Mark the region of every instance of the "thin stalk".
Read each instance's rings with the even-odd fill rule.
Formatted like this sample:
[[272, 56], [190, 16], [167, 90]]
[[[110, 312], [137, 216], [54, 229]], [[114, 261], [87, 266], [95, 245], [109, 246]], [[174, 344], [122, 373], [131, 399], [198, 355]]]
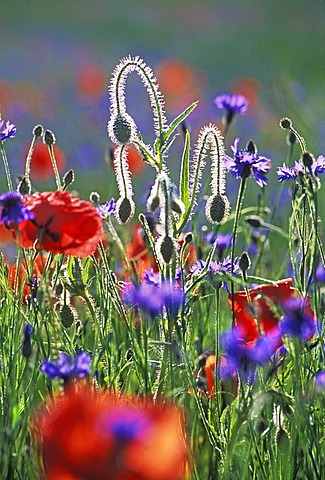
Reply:
[[0, 140], [0, 148], [3, 160], [5, 170], [7, 181], [8, 189], [9, 191], [13, 191], [13, 186], [11, 178], [8, 160], [6, 154], [2, 140]]

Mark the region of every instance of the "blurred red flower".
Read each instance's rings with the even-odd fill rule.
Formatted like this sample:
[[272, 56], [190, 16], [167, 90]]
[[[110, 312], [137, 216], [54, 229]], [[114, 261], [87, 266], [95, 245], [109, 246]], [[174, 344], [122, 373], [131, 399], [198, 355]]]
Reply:
[[88, 480], [94, 479], [99, 480], [113, 479], [118, 480], [180, 480], [185, 478], [188, 450], [181, 413], [175, 406], [154, 404], [150, 400], [118, 397], [107, 392], [96, 392], [89, 384], [80, 384], [65, 391], [62, 396], [48, 402], [45, 409], [35, 417], [32, 426], [32, 431], [43, 459], [47, 480], [79, 479]]
[[39, 250], [43, 250], [54, 253], [58, 253], [83, 257], [87, 257], [95, 252], [99, 243], [103, 237], [103, 233], [102, 220], [95, 207], [89, 202], [81, 200], [72, 196], [70, 192], [54, 191], [56, 192], [44, 192], [27, 195], [24, 199], [24, 204], [34, 215], [34, 219], [21, 222], [18, 226], [18, 230], [15, 234], [17, 240], [22, 247], [27, 248], [31, 248], [35, 243], [35, 248]]
[[[127, 146], [126, 155], [127, 153], [127, 160], [130, 172], [134, 175], [139, 175], [143, 172], [147, 165], [137, 148], [133, 145], [131, 144]], [[118, 147], [114, 146], [113, 146], [113, 151]]]
[[5, 226], [2, 222], [0, 225], [0, 246], [5, 245], [12, 242], [12, 235], [11, 231], [7, 228]]
[[[240, 329], [243, 337], [247, 342], [253, 342], [258, 339], [260, 335], [258, 325], [262, 335], [276, 336], [278, 333], [278, 325], [283, 311], [282, 307], [285, 302], [295, 296], [299, 295], [298, 289], [292, 287], [292, 279], [288, 278], [279, 281], [274, 285], [267, 284], [258, 286], [248, 290], [250, 301], [249, 302], [245, 291], [234, 292], [234, 301], [235, 323]], [[315, 316], [310, 305], [310, 299], [308, 296], [307, 300], [306, 313]], [[228, 301], [232, 309], [232, 296], [228, 295]], [[282, 344], [280, 339], [278, 347]]]
[[81, 98], [86, 101], [91, 101], [98, 100], [98, 97], [102, 95], [106, 90], [108, 79], [107, 73], [102, 66], [94, 62], [88, 62], [79, 68], [76, 74], [76, 85], [77, 91]]
[[[37, 142], [35, 146], [32, 156], [31, 163], [31, 168], [30, 177], [32, 181], [46, 181], [54, 177], [54, 174], [52, 164], [47, 145], [43, 143]], [[65, 166], [66, 162], [65, 156], [62, 150], [56, 145], [54, 145], [53, 149], [59, 172], [62, 172]], [[25, 159], [28, 153], [29, 145], [25, 148]]]

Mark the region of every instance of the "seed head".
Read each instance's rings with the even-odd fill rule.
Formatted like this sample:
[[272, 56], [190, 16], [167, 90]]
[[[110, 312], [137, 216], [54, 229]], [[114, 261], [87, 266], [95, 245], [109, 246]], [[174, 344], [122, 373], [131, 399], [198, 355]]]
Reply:
[[205, 213], [208, 220], [212, 223], [218, 224], [223, 223], [227, 220], [229, 214], [230, 206], [228, 198], [224, 195], [217, 194], [215, 195], [211, 195], [208, 199], [206, 204]]

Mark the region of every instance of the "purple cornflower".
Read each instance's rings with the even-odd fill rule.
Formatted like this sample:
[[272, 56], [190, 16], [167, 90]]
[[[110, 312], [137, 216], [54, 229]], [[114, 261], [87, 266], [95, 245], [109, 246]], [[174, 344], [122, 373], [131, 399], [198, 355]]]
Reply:
[[3, 141], [7, 139], [12, 138], [15, 136], [16, 132], [17, 129], [15, 125], [10, 123], [9, 121], [5, 122], [3, 119], [2, 121], [0, 116], [0, 140]]
[[0, 223], [4, 223], [6, 227], [10, 228], [11, 227], [26, 220], [31, 219], [34, 217], [33, 213], [28, 210], [23, 204], [23, 199], [22, 195], [17, 192], [7, 192], [0, 195], [0, 207], [2, 207], [0, 214]]
[[70, 355], [63, 353], [60, 354], [56, 361], [52, 362], [48, 360], [43, 360], [40, 369], [49, 379], [57, 378], [62, 379], [66, 381], [72, 378], [76, 378], [78, 379], [83, 378], [89, 375], [91, 368], [91, 356], [83, 352], [79, 352], [75, 357], [71, 357]]
[[302, 160], [296, 161], [292, 167], [288, 167], [284, 162], [282, 166], [277, 168], [278, 181], [280, 182], [290, 180], [295, 180], [297, 177], [302, 176], [307, 172], [308, 175], [312, 174], [313, 176], [317, 176], [325, 173], [325, 158], [322, 154], [316, 159], [311, 155], [312, 162], [309, 168], [305, 167]]
[[303, 298], [292, 298], [284, 303], [283, 307], [285, 312], [282, 321], [280, 325], [280, 335], [288, 335], [299, 338], [303, 341], [307, 341], [314, 335], [316, 328], [316, 324], [315, 319], [306, 312], [306, 306]]
[[315, 383], [317, 387], [321, 390], [325, 390], [325, 371], [320, 371], [316, 374], [315, 379]]
[[269, 337], [267, 336], [261, 337], [252, 345], [246, 342], [240, 329], [238, 328], [234, 328], [229, 331], [225, 332], [221, 338], [221, 344], [224, 350], [225, 356], [225, 360], [220, 364], [219, 371], [220, 378], [227, 377], [232, 377], [236, 370], [239, 376], [239, 377], [250, 385], [254, 383], [256, 376], [256, 369], [258, 365], [264, 365], [270, 361], [275, 348], [278, 342], [278, 337]]
[[97, 211], [101, 217], [101, 218], [105, 219], [114, 214], [116, 205], [116, 202], [114, 198], [110, 198], [112, 199], [103, 204], [100, 204], [96, 207]]
[[231, 146], [234, 156], [233, 158], [227, 156], [223, 157], [227, 170], [230, 171], [235, 178], [248, 178], [252, 173], [257, 184], [261, 187], [265, 186], [267, 183], [267, 178], [265, 175], [271, 167], [271, 160], [258, 155], [254, 145], [252, 141], [249, 142], [247, 147], [243, 150], [238, 150], [239, 138], [236, 138], [233, 146]]
[[214, 100], [215, 105], [220, 109], [224, 109], [226, 111], [225, 122], [230, 124], [236, 114], [243, 115], [247, 110], [249, 102], [243, 95], [237, 94], [222, 94], [215, 97]]
[[184, 299], [184, 294], [183, 289], [166, 281], [161, 284], [160, 286], [152, 284], [139, 284], [135, 286], [129, 285], [124, 294], [124, 300], [126, 304], [130, 306], [135, 305], [152, 318], [156, 317], [162, 313], [164, 306], [170, 316], [175, 317]]
[[230, 233], [224, 233], [226, 234], [220, 233], [214, 234], [213, 232], [209, 232], [205, 234], [204, 238], [207, 243], [211, 245], [213, 245], [216, 241], [216, 249], [218, 254], [218, 258], [221, 259], [223, 255], [224, 250], [228, 248], [230, 246], [232, 234]]
[[[222, 262], [212, 261], [207, 272], [207, 273], [212, 284], [218, 287], [218, 274], [232, 273], [232, 268], [231, 257], [227, 256]], [[192, 276], [197, 276], [201, 275], [203, 271], [206, 267], [206, 260], [197, 260], [189, 269]], [[240, 274], [239, 261], [237, 256], [234, 260], [233, 274]], [[229, 294], [230, 292], [226, 282], [220, 280], [219, 286], [223, 287]]]
[[[161, 274], [158, 272], [154, 272], [153, 268], [152, 267], [145, 270], [142, 276], [144, 283], [149, 285], [153, 285], [157, 287], [162, 283], [161, 278]], [[178, 267], [176, 270], [175, 276], [175, 280], [177, 281], [181, 280], [181, 269]]]

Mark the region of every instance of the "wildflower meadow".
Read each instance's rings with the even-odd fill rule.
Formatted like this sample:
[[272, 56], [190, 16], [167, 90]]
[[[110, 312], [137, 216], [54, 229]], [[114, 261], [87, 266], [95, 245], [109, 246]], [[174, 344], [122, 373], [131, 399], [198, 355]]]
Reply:
[[[325, 477], [325, 351], [324, 342], [325, 282], [324, 235], [322, 221], [324, 203], [322, 177], [325, 173], [325, 157], [319, 151], [311, 151], [293, 112], [287, 111], [268, 129], [282, 133], [282, 160], [274, 159], [267, 145], [256, 145], [253, 130], [248, 138], [234, 137], [234, 122], [244, 122], [251, 103], [243, 94], [216, 93], [213, 106], [221, 119], [219, 126], [209, 121], [194, 135], [191, 131], [191, 116], [199, 102], [192, 103], [173, 117], [165, 110], [164, 93], [160, 88], [151, 67], [135, 55], [121, 59], [111, 74], [107, 102], [107, 132], [110, 143], [109, 159], [112, 163], [117, 189], [104, 199], [90, 183], [87, 194], [74, 190], [74, 181], [80, 173], [64, 162], [55, 141], [58, 134], [41, 125], [30, 125], [31, 137], [22, 177], [12, 178], [10, 155], [6, 155], [6, 144], [13, 142], [20, 127], [13, 118], [0, 117], [0, 142], [2, 173], [8, 187], [0, 195], [0, 479], [79, 480], [295, 480], [319, 480]], [[138, 75], [150, 101], [154, 142], [140, 132], [139, 119], [128, 111], [128, 75]], [[134, 188], [134, 177], [145, 164], [153, 173], [153, 181], [140, 192]], [[35, 183], [43, 175], [54, 181], [51, 190], [35, 189]], [[175, 140], [183, 142], [177, 159], [173, 147]], [[288, 208], [283, 208], [282, 193], [289, 195]], [[277, 186], [272, 196], [268, 194], [269, 182]]]

